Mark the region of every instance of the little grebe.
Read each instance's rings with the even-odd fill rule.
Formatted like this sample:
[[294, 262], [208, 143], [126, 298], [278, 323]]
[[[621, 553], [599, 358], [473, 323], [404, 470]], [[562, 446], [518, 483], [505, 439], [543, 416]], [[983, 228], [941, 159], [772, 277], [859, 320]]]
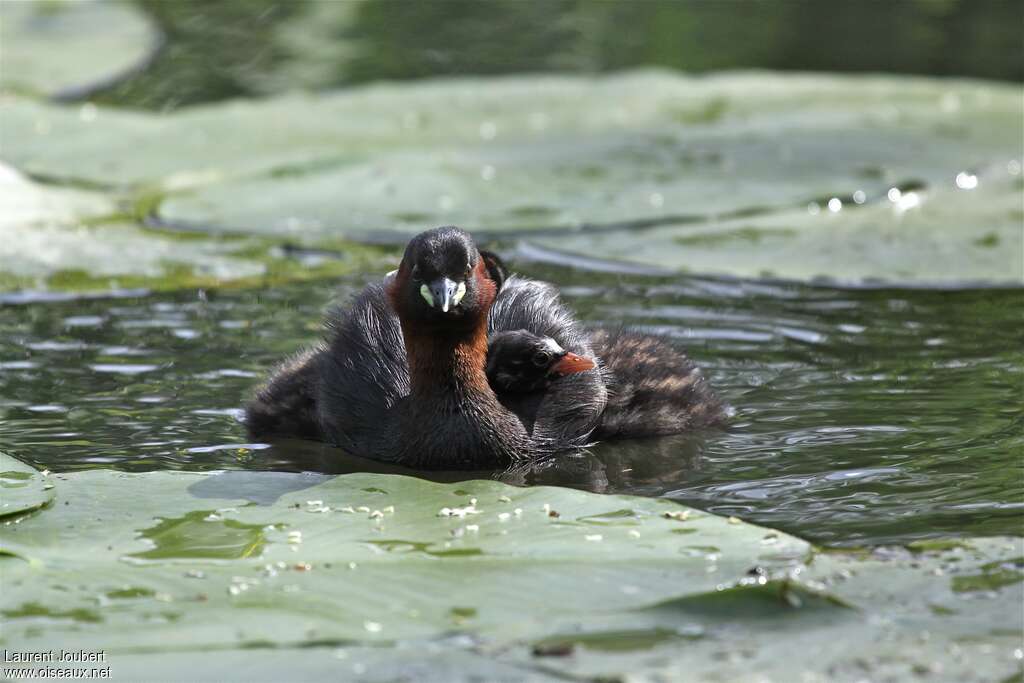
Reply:
[[[595, 329], [591, 337], [592, 345], [603, 366], [604, 377], [608, 390], [608, 400], [600, 423], [594, 434], [595, 438], [635, 437], [671, 434], [722, 423], [728, 416], [728, 408], [715, 395], [697, 367], [684, 354], [658, 338], [632, 331]], [[553, 381], [577, 367], [584, 369], [593, 367], [594, 361], [578, 357], [567, 363], [572, 354], [563, 357], [557, 353], [560, 348], [554, 340], [520, 330], [492, 336], [488, 353], [487, 372], [489, 381], [505, 405], [512, 407], [520, 414], [527, 414], [529, 402], [521, 394], [530, 394], [536, 404]]]
[[456, 228], [439, 228], [418, 235], [408, 244], [399, 269], [381, 282], [369, 284], [346, 311], [337, 311], [329, 317], [327, 342], [282, 365], [247, 407], [247, 423], [252, 436], [295, 436], [329, 441], [361, 456], [418, 467], [449, 468], [502, 466], [517, 461], [584, 445], [599, 422], [607, 397], [600, 372], [579, 372], [563, 378], [558, 391], [551, 391], [526, 426], [520, 416], [500, 403], [485, 374], [488, 334], [521, 329], [554, 339], [562, 347], [579, 356], [592, 356], [589, 339], [558, 299], [556, 290], [550, 285], [514, 276], [506, 278], [506, 269], [494, 255], [480, 252], [468, 234]]

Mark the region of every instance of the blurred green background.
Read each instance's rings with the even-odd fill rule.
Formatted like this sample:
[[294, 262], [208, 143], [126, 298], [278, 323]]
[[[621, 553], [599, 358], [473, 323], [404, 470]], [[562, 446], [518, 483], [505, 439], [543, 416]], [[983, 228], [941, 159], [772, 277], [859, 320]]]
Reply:
[[1018, 0], [489, 0], [438, 0], [418, 3], [404, 0], [329, 0], [316, 2], [268, 0], [136, 0], [157, 22], [168, 42], [152, 67], [103, 97], [107, 102], [158, 109], [239, 96], [263, 94], [298, 87], [326, 88], [385, 79], [413, 79], [431, 76], [558, 72], [595, 73], [640, 66], [663, 66], [691, 72], [756, 68], [779, 70], [900, 73], [976, 77], [1017, 81], [1024, 79], [1024, 4]]

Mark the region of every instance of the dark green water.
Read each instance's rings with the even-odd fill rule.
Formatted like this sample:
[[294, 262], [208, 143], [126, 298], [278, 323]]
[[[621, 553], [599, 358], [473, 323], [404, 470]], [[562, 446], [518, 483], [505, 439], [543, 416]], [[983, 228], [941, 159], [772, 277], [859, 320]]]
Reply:
[[[603, 492], [670, 497], [693, 506], [786, 530], [828, 545], [877, 544], [934, 536], [1024, 533], [1024, 295], [1021, 290], [846, 290], [682, 277], [619, 276], [533, 265], [525, 272], [556, 282], [584, 319], [595, 323], [624, 321], [673, 338], [697, 359], [738, 412], [730, 429], [685, 436], [606, 444], [516, 473], [475, 473], [474, 477], [498, 476], [513, 483], [565, 485]], [[60, 301], [0, 304], [0, 449], [37, 466], [59, 471], [104, 467], [129, 470], [246, 468], [253, 469], [311, 469], [336, 472], [381, 469], [332, 449], [309, 443], [248, 444], [238, 418], [243, 401], [272, 363], [315, 338], [321, 311], [338, 289], [337, 283], [309, 283], [264, 290], [232, 290]], [[357, 277], [339, 284], [344, 295], [366, 280]], [[430, 475], [446, 480], [468, 475]]]
[[1023, 0], [573, 0], [368, 0], [359, 3], [327, 0], [136, 0], [166, 35], [165, 47], [151, 66], [102, 98], [116, 104], [162, 109], [232, 97], [258, 96], [293, 88], [330, 88], [387, 79], [413, 79], [431, 76], [558, 72], [596, 73], [643, 66], [659, 66], [690, 72], [730, 69], [763, 69], [846, 72], [890, 72], [1024, 81], [1024, 43], [1019, 30], [1024, 20]]

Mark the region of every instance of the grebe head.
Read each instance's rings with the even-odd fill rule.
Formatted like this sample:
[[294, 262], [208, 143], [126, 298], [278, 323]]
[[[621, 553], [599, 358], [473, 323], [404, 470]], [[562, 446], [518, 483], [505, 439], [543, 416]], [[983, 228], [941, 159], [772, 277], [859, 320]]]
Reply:
[[504, 269], [494, 255], [478, 250], [470, 235], [461, 229], [453, 227], [441, 227], [421, 233], [412, 239], [407, 246], [400, 266], [390, 284], [391, 301], [401, 319], [427, 326], [458, 326], [462, 323], [476, 323], [486, 318], [503, 278]]
[[566, 351], [552, 338], [533, 334], [525, 330], [514, 330], [493, 335], [489, 342], [486, 370], [489, 382], [496, 391], [526, 393], [542, 390], [552, 381], [566, 375], [582, 372], [597, 367], [594, 360]]

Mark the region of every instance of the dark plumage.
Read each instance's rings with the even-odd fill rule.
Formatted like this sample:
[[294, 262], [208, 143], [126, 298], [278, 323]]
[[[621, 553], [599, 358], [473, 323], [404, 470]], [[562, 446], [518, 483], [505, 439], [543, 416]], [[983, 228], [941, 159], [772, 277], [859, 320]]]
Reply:
[[[409, 243], [398, 270], [360, 292], [347, 309], [337, 308], [328, 315], [326, 341], [282, 364], [247, 406], [247, 424], [252, 437], [289, 436], [327, 441], [365, 458], [424, 468], [455, 469], [498, 467], [586, 445], [592, 439], [670, 434], [723, 422], [728, 414], [692, 361], [664, 341], [631, 331], [583, 330], [563, 305], [552, 285], [510, 275], [496, 255], [479, 251], [468, 234], [455, 228], [441, 228], [420, 234]], [[568, 357], [599, 360], [600, 367], [553, 373], [554, 365]], [[542, 347], [550, 358], [537, 356]]]
[[[604, 380], [599, 371], [585, 372], [596, 368], [596, 360], [563, 349], [553, 338], [534, 334], [525, 330], [495, 332], [489, 339], [486, 373], [489, 383], [503, 405], [517, 415], [529, 431], [536, 432], [538, 419], [542, 422], [541, 428], [549, 430], [560, 424], [563, 430], [579, 429], [581, 422], [591, 427], [595, 396], [604, 399]], [[572, 379], [578, 373], [587, 373], [582, 379]], [[556, 388], [549, 387], [554, 380], [559, 380]]]
[[320, 358], [325, 349], [321, 346], [304, 351], [280, 363], [272, 372], [269, 380], [255, 394], [246, 407], [246, 423], [249, 434], [255, 437], [269, 436], [322, 439], [322, 430], [319, 423], [317, 401], [320, 373]]
[[503, 393], [519, 394], [545, 391], [553, 380], [592, 369], [597, 366], [593, 359], [583, 357], [565, 350], [552, 338], [539, 336], [525, 330], [516, 330], [497, 333], [489, 337], [486, 372], [490, 386], [499, 396]]
[[[608, 400], [599, 425], [594, 434], [595, 438], [617, 438], [672, 434], [721, 423], [728, 417], [727, 408], [715, 395], [700, 371], [686, 355], [661, 339], [633, 331], [596, 329], [591, 334], [592, 347], [603, 364]], [[537, 403], [559, 375], [550, 370], [562, 356], [551, 353], [553, 340], [522, 330], [491, 335], [486, 375], [506, 405], [514, 406], [517, 413], [528, 414], [528, 406]]]
[[565, 386], [546, 396], [541, 409], [526, 422], [500, 402], [485, 375], [488, 332], [523, 329], [554, 338], [563, 348], [582, 356], [592, 356], [588, 338], [558, 299], [552, 286], [516, 277], [505, 279], [506, 271], [496, 256], [478, 251], [468, 234], [453, 227], [424, 232], [409, 243], [398, 271], [381, 282], [368, 285], [346, 310], [335, 310], [329, 317], [327, 343], [282, 366], [246, 408], [251, 436], [291, 435], [330, 441], [360, 456], [412, 466], [452, 469], [496, 466], [584, 445], [599, 421], [606, 399], [603, 380], [598, 372], [583, 372], [563, 379]]
[[600, 423], [593, 434], [596, 439], [622, 438], [674, 434], [698, 428], [724, 424], [729, 416], [729, 408], [715, 394], [697, 366], [682, 352], [663, 339], [625, 329], [614, 330], [596, 329], [591, 334], [592, 345], [604, 366], [608, 392], [608, 401]]

